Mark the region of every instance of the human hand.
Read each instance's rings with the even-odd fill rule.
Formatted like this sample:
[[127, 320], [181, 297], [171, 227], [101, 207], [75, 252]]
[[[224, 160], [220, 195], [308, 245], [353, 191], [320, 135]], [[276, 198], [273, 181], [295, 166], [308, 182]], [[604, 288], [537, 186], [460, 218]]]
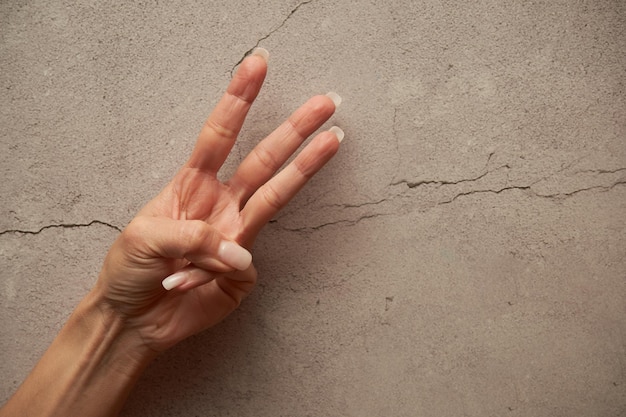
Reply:
[[103, 306], [122, 317], [126, 327], [136, 333], [150, 351], [160, 352], [185, 338], [217, 323], [235, 309], [252, 288], [257, 277], [249, 252], [260, 230], [337, 152], [343, 133], [339, 128], [333, 128], [316, 136], [281, 172], [274, 176], [277, 171], [312, 133], [331, 117], [340, 101], [335, 93], [311, 98], [272, 133], [255, 147], [228, 181], [220, 183], [216, 175], [232, 148], [249, 109], [261, 87], [267, 71], [267, 52], [260, 48], [243, 61], [223, 96], [201, 130], [191, 157], [161, 193], [144, 207], [114, 243], [108, 254], [98, 281], [93, 291]]
[[157, 354], [181, 340], [218, 322], [235, 309], [253, 287], [256, 277], [249, 250], [261, 229], [337, 151], [344, 133], [338, 128], [319, 134], [279, 174], [273, 176], [309, 135], [320, 127], [334, 112], [339, 99], [336, 95], [313, 97], [256, 147], [239, 166], [232, 178], [222, 184], [216, 175], [233, 146], [248, 110], [258, 93], [266, 73], [266, 51], [260, 50], [243, 61], [223, 97], [203, 127], [190, 158], [163, 191], [143, 208], [117, 239], [108, 253], [98, 280], [91, 292], [82, 300], [33, 370], [0, 412], [0, 416], [27, 415], [74, 415], [111, 416], [117, 414], [144, 369]]

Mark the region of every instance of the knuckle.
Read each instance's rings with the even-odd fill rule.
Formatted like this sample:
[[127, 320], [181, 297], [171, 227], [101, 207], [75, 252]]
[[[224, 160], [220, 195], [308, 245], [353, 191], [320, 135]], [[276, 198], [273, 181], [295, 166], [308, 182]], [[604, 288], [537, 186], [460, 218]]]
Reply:
[[183, 222], [180, 231], [180, 239], [184, 242], [188, 242], [189, 248], [196, 248], [200, 246], [204, 243], [207, 238], [209, 234], [208, 225], [204, 222], [200, 220], [189, 220]]
[[209, 118], [205, 123], [204, 127], [218, 136], [222, 138], [232, 138], [237, 136], [238, 132], [225, 126], [217, 121], [213, 119]]
[[267, 183], [262, 188], [262, 195], [265, 201], [272, 209], [276, 210], [280, 210], [285, 204], [283, 200], [280, 195], [275, 188], [271, 183]]
[[143, 241], [145, 238], [146, 231], [149, 226], [149, 220], [145, 218], [141, 217], [136, 217], [129, 223], [122, 233], [121, 236], [122, 243], [126, 246], [137, 246], [139, 242]]
[[207, 251], [211, 254], [217, 253], [221, 239], [221, 237], [219, 233], [204, 221], [200, 220], [189, 220], [185, 222], [184, 227], [181, 231], [181, 238], [187, 248], [187, 253], [207, 253]]
[[306, 180], [308, 180], [316, 173], [315, 166], [311, 163], [315, 162], [307, 158], [297, 158], [294, 162], [294, 166], [298, 174]]
[[[251, 96], [247, 95], [245, 90], [243, 91], [239, 91], [227, 92], [228, 95], [232, 97], [235, 101], [239, 102], [244, 105], [250, 105], [254, 102], [254, 97], [249, 97]], [[245, 82], [245, 80], [250, 78], [248, 75], [244, 80]]]
[[264, 146], [259, 145], [253, 149], [253, 152], [258, 159], [263, 165], [267, 167], [273, 171], [276, 171], [281, 165], [277, 157], [270, 151]]
[[290, 116], [287, 121], [290, 129], [296, 134], [300, 141], [305, 141], [303, 140], [307, 137], [307, 133], [310, 125], [309, 117], [306, 113], [304, 116], [300, 116], [298, 117], [295, 115]]

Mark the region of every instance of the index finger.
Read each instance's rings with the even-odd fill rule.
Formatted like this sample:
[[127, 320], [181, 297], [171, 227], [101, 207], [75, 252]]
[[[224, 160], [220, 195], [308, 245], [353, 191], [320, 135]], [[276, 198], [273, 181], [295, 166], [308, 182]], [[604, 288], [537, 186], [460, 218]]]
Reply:
[[205, 123], [200, 133], [187, 165], [189, 167], [216, 174], [229, 154], [241, 129], [246, 116], [262, 85], [267, 71], [267, 62], [268, 52], [262, 48], [256, 48], [249, 57], [244, 60], [235, 74], [226, 91]]

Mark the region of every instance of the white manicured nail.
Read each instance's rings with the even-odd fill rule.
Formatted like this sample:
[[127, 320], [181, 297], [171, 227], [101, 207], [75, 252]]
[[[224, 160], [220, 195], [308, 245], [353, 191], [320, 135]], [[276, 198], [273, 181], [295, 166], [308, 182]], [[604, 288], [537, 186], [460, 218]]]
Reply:
[[234, 268], [242, 271], [247, 269], [250, 265], [252, 261], [252, 256], [248, 250], [231, 241], [221, 241], [218, 251], [218, 257], [221, 261]]
[[341, 143], [344, 138], [345, 135], [343, 130], [340, 128], [336, 126], [334, 126], [330, 128], [329, 131], [330, 132], [334, 133], [338, 141]]
[[179, 271], [165, 278], [162, 282], [162, 286], [168, 291], [181, 285], [187, 280], [188, 276], [188, 271]]
[[252, 51], [251, 55], [254, 55], [262, 57], [267, 63], [269, 59], [269, 53], [266, 49], [261, 47], [257, 47]]
[[342, 98], [337, 93], [333, 92], [329, 92], [325, 95], [330, 98], [332, 98], [331, 99], [335, 105], [336, 110], [342, 102]]

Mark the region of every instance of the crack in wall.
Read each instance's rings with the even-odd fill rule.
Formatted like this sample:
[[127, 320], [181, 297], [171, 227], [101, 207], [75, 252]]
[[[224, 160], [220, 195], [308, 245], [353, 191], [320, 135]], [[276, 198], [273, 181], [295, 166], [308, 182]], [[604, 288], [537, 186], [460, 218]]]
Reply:
[[[511, 168], [507, 163], [492, 170], [487, 169], [494, 153], [490, 153], [483, 172], [473, 177], [454, 180], [428, 180], [412, 181], [405, 179], [391, 183], [390, 186], [405, 185], [406, 189], [382, 199], [356, 204], [332, 204], [323, 207], [336, 207], [342, 210], [366, 208], [371, 206], [378, 210], [381, 204], [384, 208], [384, 203], [391, 202], [397, 198], [406, 197], [420, 187], [426, 185], [437, 185], [436, 190], [441, 190], [442, 187], [473, 183], [485, 178], [489, 174], [506, 169], [506, 178], [503, 186], [499, 188], [489, 187], [482, 189], [472, 189], [456, 193], [451, 198], [437, 201], [428, 206], [431, 208], [437, 206], [450, 204], [462, 197], [478, 194], [499, 194], [512, 190], [526, 191], [529, 195], [543, 199], [562, 200], [583, 192], [594, 191], [607, 192], [620, 185], [626, 184], [626, 179], [621, 178], [608, 185], [593, 185], [566, 192], [558, 192], [550, 194], [543, 194], [534, 189], [535, 185], [546, 178], [533, 182], [527, 185], [507, 185]], [[313, 226], [298, 227], [294, 228], [283, 227], [283, 230], [299, 232], [313, 232], [325, 227], [340, 224], [352, 226], [366, 219], [395, 214], [401, 214], [396, 207], [396, 211], [379, 212], [360, 214], [353, 219], [347, 218], [332, 221]], [[574, 174], [586, 173], [603, 174], [614, 174], [626, 171], [626, 167], [612, 170], [598, 169], [581, 171]]]
[[398, 176], [400, 164], [402, 159], [402, 156], [399, 149], [398, 128], [397, 129], [398, 124], [397, 120], [399, 108], [394, 106], [393, 113], [393, 119], [391, 128], [392, 132], [392, 136], [394, 143], [395, 150], [397, 159], [396, 167], [396, 171], [393, 176], [393, 181]]
[[[424, 185], [437, 185], [438, 189], [444, 186], [475, 182], [484, 178], [489, 174], [494, 173], [502, 169], [511, 169], [507, 163], [492, 170], [486, 170], [494, 153], [491, 153], [488, 157], [483, 173], [479, 174], [474, 177], [455, 180], [430, 180], [410, 181], [405, 179], [391, 183], [389, 186], [406, 185], [407, 189], [388, 197], [373, 201], [356, 204], [331, 204], [323, 207], [336, 207], [342, 210], [351, 209], [357, 209], [369, 206], [377, 206], [403, 196], [409, 192]], [[474, 189], [458, 193], [449, 199], [437, 202], [436, 206], [449, 204], [462, 197], [477, 194], [500, 194], [506, 191], [513, 190], [526, 191], [536, 197], [550, 199], [564, 199], [583, 192], [598, 190], [603, 192], [607, 192], [620, 185], [626, 185], [626, 179], [621, 179], [607, 186], [599, 185], [577, 189], [573, 191], [549, 194], [542, 194], [532, 189], [539, 181], [535, 181], [529, 185], [506, 186], [498, 189], [489, 188], [485, 189]], [[399, 214], [394, 212], [376, 212], [360, 215], [353, 219], [343, 219], [331, 221], [314, 226], [296, 227], [297, 228], [282, 227], [283, 230], [295, 232], [313, 232], [332, 225], [344, 224], [348, 226], [353, 226], [364, 220], [384, 216]], [[122, 228], [100, 220], [93, 220], [88, 223], [72, 223], [47, 225], [35, 230], [8, 229], [0, 232], [0, 236], [7, 234], [23, 234], [36, 235], [48, 229], [59, 228], [77, 228], [90, 227], [94, 225], [100, 225], [108, 227], [122, 233]], [[626, 170], [626, 168], [619, 168], [610, 170], [598, 169], [579, 171], [575, 174], [586, 173], [593, 173], [598, 175], [607, 174], [615, 174]], [[276, 223], [276, 219], [270, 223]]]
[[593, 170], [593, 169], [588, 170], [576, 171], [575, 174], [583, 173], [604, 174], [612, 174], [617, 173], [622, 171], [626, 171], [626, 168], [619, 168], [617, 169], [609, 170], [597, 169]]
[[273, 34], [282, 28], [291, 17], [304, 5], [311, 3], [314, 0], [308, 0], [299, 3], [296, 7], [292, 9], [290, 13], [285, 17], [281, 23], [274, 28], [270, 30], [267, 34], [257, 40], [255, 45], [251, 48], [247, 50], [235, 65], [231, 68], [230, 73], [231, 77], [232, 77], [236, 68], [245, 58], [251, 54], [253, 50], [259, 46], [261, 42], [269, 38]]
[[376, 201], [366, 202], [358, 204], [333, 204], [322, 206], [322, 208], [327, 208], [336, 207], [344, 209], [353, 208], [360, 208], [365, 206], [376, 205], [383, 203], [389, 200], [389, 198], [384, 198]]
[[626, 184], [626, 180], [620, 180], [608, 186], [593, 186], [572, 191], [567, 193], [545, 194], [540, 194], [533, 191], [533, 194], [539, 197], [548, 198], [564, 198], [572, 196], [579, 193], [588, 191], [597, 190], [602, 190], [602, 192], [606, 192], [611, 190], [617, 186]]
[[363, 220], [377, 217], [386, 216], [392, 215], [392, 213], [373, 213], [375, 214], [364, 215], [352, 220], [346, 219], [339, 220], [321, 224], [316, 226], [308, 226], [297, 228], [291, 228], [283, 227], [282, 229], [287, 231], [298, 232], [312, 232], [329, 226], [341, 224], [345, 224], [348, 226], [353, 226], [357, 224]]
[[[487, 171], [473, 178], [456, 180], [453, 181], [449, 180], [422, 180], [414, 182], [409, 181], [404, 179], [390, 184], [390, 186], [394, 186], [404, 184], [410, 189], [413, 189], [423, 185], [428, 185], [433, 184], [441, 186], [444, 185], [455, 185], [460, 184], [466, 182], [474, 182], [481, 179], [493, 171]], [[497, 168], [499, 169], [503, 167]]]
[[487, 160], [484, 167], [481, 171], [485, 171], [483, 173], [476, 176], [472, 178], [467, 179], [453, 180], [422, 180], [414, 182], [404, 179], [390, 183], [389, 186], [394, 186], [404, 184], [410, 189], [416, 188], [423, 185], [428, 185], [433, 184], [441, 186], [444, 185], [453, 185], [460, 184], [466, 182], [473, 182], [481, 179], [493, 172], [495, 172], [503, 168], [510, 169], [510, 165], [505, 164], [493, 170], [488, 170], [488, 167], [493, 156], [495, 152], [491, 152], [488, 156]]
[[609, 186], [594, 186], [580, 189], [565, 193], [543, 194], [538, 193], [532, 190], [532, 186], [515, 186], [505, 187], [498, 190], [487, 189], [485, 190], [473, 190], [455, 195], [452, 199], [438, 203], [438, 205], [448, 204], [460, 197], [474, 194], [485, 193], [490, 193], [499, 194], [504, 191], [516, 189], [519, 190], [526, 190], [531, 192], [534, 196], [542, 198], [553, 199], [561, 199], [573, 196], [574, 195], [583, 192], [595, 190], [601, 190], [605, 192], [609, 191], [617, 186], [626, 184], [626, 181], [618, 181]]
[[442, 205], [451, 203], [460, 197], [474, 194], [485, 193], [490, 193], [499, 194], [505, 191], [516, 189], [519, 190], [531, 190], [531, 186], [510, 186], [508, 187], [504, 187], [498, 190], [487, 189], [485, 190], [473, 190], [466, 192], [460, 193], [455, 195], [452, 199], [444, 201], [438, 203], [438, 205]]
[[122, 229], [119, 227], [109, 223], [103, 221], [97, 220], [93, 220], [88, 223], [77, 224], [79, 223], [59, 224], [53, 224], [44, 226], [39, 229], [34, 231], [30, 230], [8, 229], [10, 230], [0, 231], [0, 236], [6, 234], [24, 234], [35, 235], [39, 234], [43, 231], [48, 229], [59, 228], [81, 228], [88, 227], [92, 226], [96, 224], [105, 226], [115, 230], [121, 233]]

